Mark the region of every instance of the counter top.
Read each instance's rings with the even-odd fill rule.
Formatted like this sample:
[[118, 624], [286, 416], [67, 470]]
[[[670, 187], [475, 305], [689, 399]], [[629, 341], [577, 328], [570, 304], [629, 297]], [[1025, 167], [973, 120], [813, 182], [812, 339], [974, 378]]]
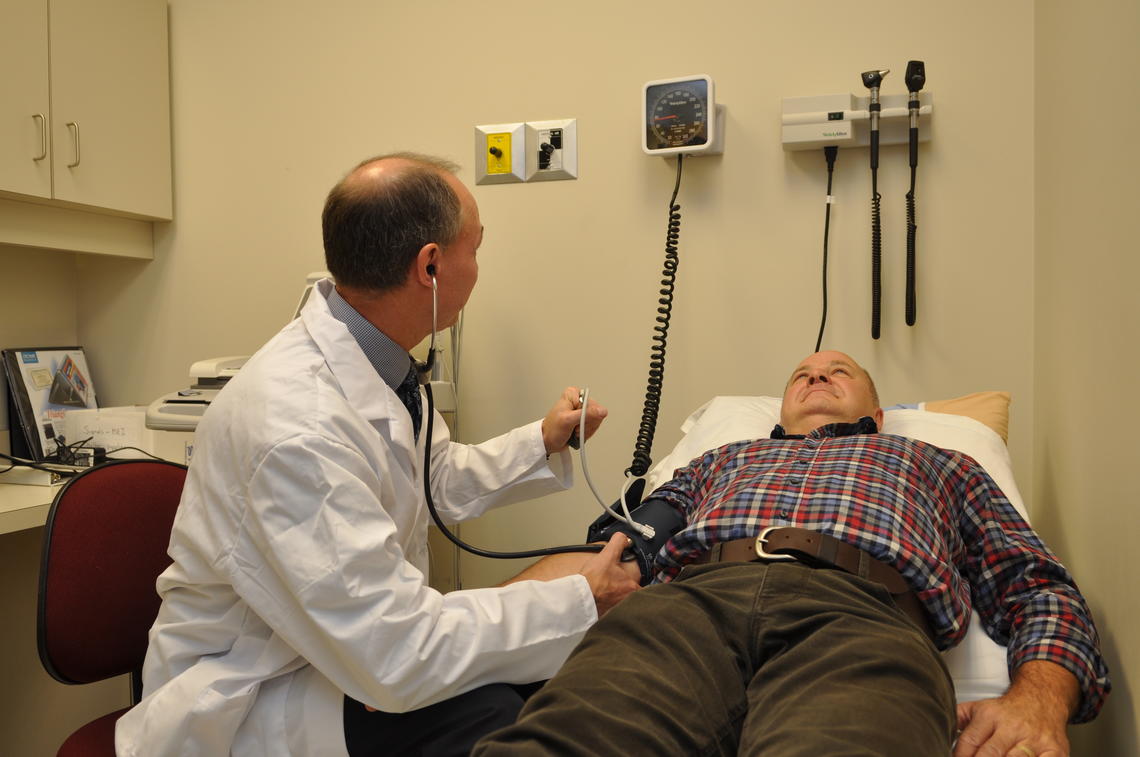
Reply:
[[45, 524], [50, 506], [57, 491], [61, 488], [62, 484], [50, 485], [36, 485], [4, 484], [0, 483], [0, 534], [38, 527]]

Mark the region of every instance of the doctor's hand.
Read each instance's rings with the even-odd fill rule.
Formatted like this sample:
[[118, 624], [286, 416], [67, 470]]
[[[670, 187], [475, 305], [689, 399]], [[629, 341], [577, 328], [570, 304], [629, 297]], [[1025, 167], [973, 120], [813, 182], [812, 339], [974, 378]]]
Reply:
[[[574, 431], [578, 430], [581, 404], [579, 400], [579, 388], [571, 386], [567, 387], [543, 420], [542, 425], [542, 435], [547, 453], [552, 454], [565, 449]], [[586, 414], [585, 435], [588, 440], [600, 425], [609, 412], [604, 407], [592, 400], [589, 400]]]
[[636, 561], [621, 562], [622, 551], [631, 544], [630, 538], [621, 533], [614, 533], [601, 552], [591, 555], [583, 564], [578, 572], [587, 579], [595, 601], [599, 618], [634, 591], [640, 588], [640, 571]]

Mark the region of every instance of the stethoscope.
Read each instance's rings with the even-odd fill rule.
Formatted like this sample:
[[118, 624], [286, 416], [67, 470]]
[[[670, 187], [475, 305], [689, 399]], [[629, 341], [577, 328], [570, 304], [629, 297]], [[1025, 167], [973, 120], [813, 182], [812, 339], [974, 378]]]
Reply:
[[[434, 265], [430, 265], [425, 269], [432, 279], [432, 329], [427, 360], [416, 365], [427, 400], [427, 409], [424, 448], [423, 485], [425, 499], [431, 518], [442, 534], [459, 547], [475, 555], [497, 559], [520, 559], [574, 552], [601, 552], [604, 546], [596, 544], [569, 545], [514, 552], [501, 552], [482, 549], [464, 542], [449, 529], [439, 515], [432, 496], [430, 482], [432, 440], [434, 421], [434, 402], [429, 375], [434, 364], [438, 317], [438, 289]], [[579, 439], [585, 440], [585, 416], [588, 390], [581, 394], [581, 412], [579, 428]], [[585, 450], [582, 443], [579, 452]]]

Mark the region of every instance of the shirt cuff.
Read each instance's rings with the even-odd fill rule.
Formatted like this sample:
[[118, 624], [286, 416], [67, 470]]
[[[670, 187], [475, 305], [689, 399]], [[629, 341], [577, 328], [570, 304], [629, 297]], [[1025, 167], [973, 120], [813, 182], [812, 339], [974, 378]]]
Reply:
[[573, 464], [571, 456], [566, 449], [547, 457], [547, 465], [557, 481], [565, 488], [569, 488], [574, 484], [573, 475]]

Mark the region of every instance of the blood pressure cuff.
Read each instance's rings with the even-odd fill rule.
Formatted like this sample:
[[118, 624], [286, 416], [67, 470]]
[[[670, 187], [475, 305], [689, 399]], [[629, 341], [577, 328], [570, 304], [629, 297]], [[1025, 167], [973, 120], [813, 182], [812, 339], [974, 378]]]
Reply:
[[[632, 520], [652, 527], [656, 533], [652, 539], [647, 539], [632, 527], [606, 513], [601, 516], [588, 527], [587, 542], [608, 541], [615, 532], [625, 533], [633, 542], [627, 551], [637, 562], [642, 576], [641, 585], [647, 585], [655, 573], [654, 560], [656, 554], [670, 537], [685, 526], [684, 517], [673, 507], [662, 500], [650, 498], [634, 507], [629, 507]], [[640, 487], [635, 485], [627, 495], [627, 501], [636, 501], [640, 494]], [[614, 510], [620, 512], [620, 500], [613, 505]]]

